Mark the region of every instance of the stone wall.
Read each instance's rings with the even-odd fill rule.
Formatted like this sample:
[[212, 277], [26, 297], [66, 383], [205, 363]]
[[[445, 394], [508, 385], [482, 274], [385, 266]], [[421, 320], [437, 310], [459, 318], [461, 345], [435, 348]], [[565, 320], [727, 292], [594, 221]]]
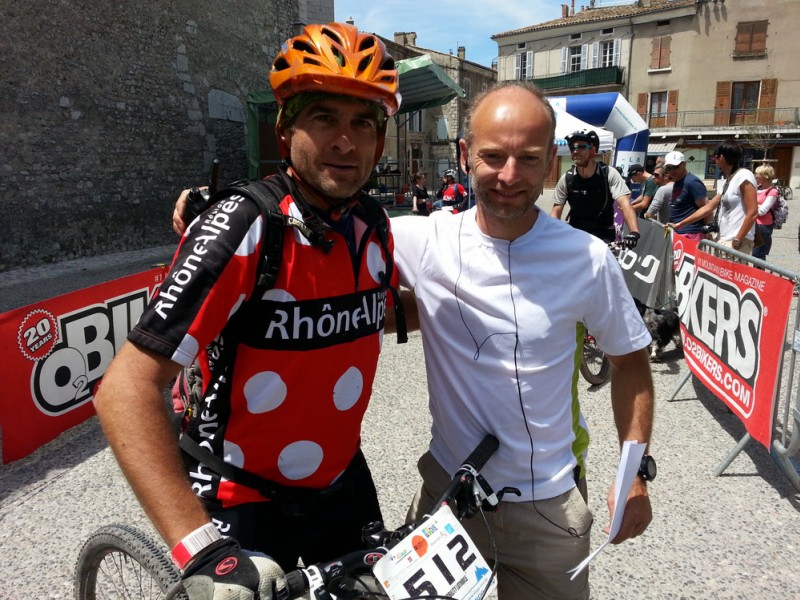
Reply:
[[169, 2], [137, 1], [101, 3], [90, 0], [29, 0], [3, 3], [0, 18], [0, 271], [27, 266], [176, 242], [170, 223], [171, 208], [179, 190], [190, 184], [207, 182], [213, 157], [222, 160], [224, 182], [246, 176], [246, 97], [249, 92], [268, 89], [268, 70], [281, 42], [294, 33], [297, 22], [309, 22], [309, 11], [315, 19], [330, 20], [333, 15], [333, 0], [301, 3], [297, 0], [173, 0]]

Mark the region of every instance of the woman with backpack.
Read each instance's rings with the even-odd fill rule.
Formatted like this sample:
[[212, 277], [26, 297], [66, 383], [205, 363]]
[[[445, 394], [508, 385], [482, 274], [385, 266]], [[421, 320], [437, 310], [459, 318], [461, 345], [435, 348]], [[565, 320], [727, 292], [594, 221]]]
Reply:
[[753, 249], [752, 255], [757, 258], [765, 260], [771, 249], [772, 243], [772, 235], [774, 227], [773, 207], [778, 199], [779, 193], [778, 189], [771, 184], [775, 174], [773, 167], [767, 164], [762, 164], [754, 170], [757, 186], [758, 216], [756, 222], [756, 228], [760, 233], [763, 243]]

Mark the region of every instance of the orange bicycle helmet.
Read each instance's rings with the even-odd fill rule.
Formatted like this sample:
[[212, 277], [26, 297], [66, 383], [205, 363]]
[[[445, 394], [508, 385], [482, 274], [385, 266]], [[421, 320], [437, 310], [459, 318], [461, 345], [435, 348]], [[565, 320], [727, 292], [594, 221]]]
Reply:
[[353, 25], [341, 23], [331, 23], [326, 25], [312, 24], [306, 26], [301, 34], [286, 41], [274, 61], [270, 75], [270, 83], [277, 102], [282, 107], [288, 98], [304, 92], [325, 92], [353, 97], [377, 103], [390, 117], [397, 112], [400, 103], [399, 82], [394, 59], [390, 56], [381, 40], [372, 34], [360, 32]]

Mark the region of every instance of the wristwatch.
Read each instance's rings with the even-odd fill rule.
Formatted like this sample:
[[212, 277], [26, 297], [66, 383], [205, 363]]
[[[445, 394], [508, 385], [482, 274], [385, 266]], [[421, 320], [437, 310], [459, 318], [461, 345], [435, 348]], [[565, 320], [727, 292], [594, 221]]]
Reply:
[[657, 472], [657, 467], [656, 462], [652, 456], [648, 455], [643, 455], [637, 475], [645, 481], [652, 481], [656, 478]]

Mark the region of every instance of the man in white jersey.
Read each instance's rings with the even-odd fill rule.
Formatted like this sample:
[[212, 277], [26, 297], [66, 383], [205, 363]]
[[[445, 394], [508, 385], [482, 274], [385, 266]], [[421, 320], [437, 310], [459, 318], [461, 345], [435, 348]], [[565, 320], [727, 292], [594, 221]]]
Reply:
[[[499, 511], [488, 515], [497, 544], [499, 599], [589, 598], [587, 571], [572, 580], [567, 572], [588, 556], [592, 516], [586, 504], [585, 453], [590, 438], [579, 409], [576, 378], [586, 326], [612, 361], [612, 406], [620, 444], [627, 439], [649, 443], [652, 425], [653, 387], [646, 347], [651, 340], [625, 285], [620, 268], [603, 241], [547, 215], [534, 206], [556, 151], [554, 140], [555, 119], [550, 105], [535, 86], [515, 81], [497, 85], [474, 100], [461, 143], [461, 169], [470, 174], [478, 205], [459, 215], [439, 213], [422, 223], [410, 216], [392, 219], [396, 260], [403, 284], [415, 293], [423, 337], [433, 424], [430, 450], [418, 462], [424, 482], [409, 510], [409, 519], [417, 520], [430, 509], [463, 458], [488, 432], [496, 436], [501, 444], [482, 472], [495, 490], [514, 486], [522, 496], [505, 495]], [[649, 455], [630, 493], [617, 543], [642, 534], [653, 518], [645, 480], [654, 476]], [[495, 555], [480, 518], [464, 522], [483, 555], [490, 559]], [[609, 496], [609, 510], [613, 512], [613, 484]]]

